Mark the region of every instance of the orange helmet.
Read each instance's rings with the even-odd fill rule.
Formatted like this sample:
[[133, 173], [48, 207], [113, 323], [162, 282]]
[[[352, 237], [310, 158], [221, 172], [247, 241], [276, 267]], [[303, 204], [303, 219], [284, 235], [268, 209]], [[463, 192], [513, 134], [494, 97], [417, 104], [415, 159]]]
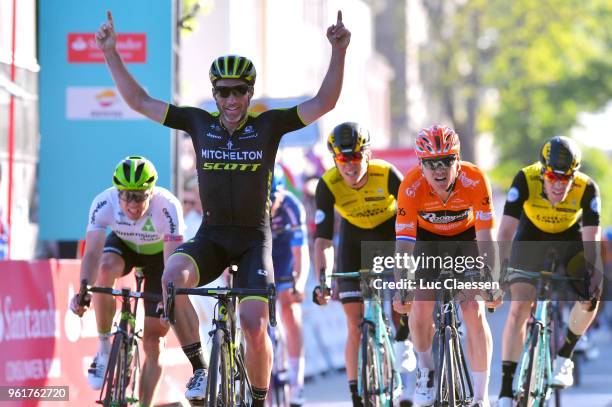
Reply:
[[439, 157], [451, 155], [459, 155], [460, 151], [460, 142], [457, 133], [450, 127], [442, 125], [435, 125], [431, 127], [422, 129], [419, 133], [416, 140], [416, 154], [419, 159], [423, 159]]

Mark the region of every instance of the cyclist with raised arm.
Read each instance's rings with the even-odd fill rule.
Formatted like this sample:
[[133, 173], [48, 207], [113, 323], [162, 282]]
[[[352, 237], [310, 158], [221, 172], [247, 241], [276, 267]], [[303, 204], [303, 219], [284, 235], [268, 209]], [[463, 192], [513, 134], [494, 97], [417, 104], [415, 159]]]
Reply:
[[302, 303], [304, 299], [304, 291], [309, 272], [309, 256], [307, 243], [306, 216], [304, 207], [294, 194], [285, 188], [285, 175], [282, 167], [278, 163], [274, 168], [271, 190], [271, 227], [273, 242], [272, 254], [277, 293], [281, 308], [282, 323], [285, 334], [289, 366], [290, 403], [292, 407], [297, 407], [304, 404], [304, 376], [305, 364], [303, 342], [302, 317]]
[[[504, 212], [498, 233], [498, 241], [533, 242], [551, 242], [549, 247], [562, 247], [560, 260], [567, 273], [570, 259], [581, 257], [583, 253], [590, 279], [589, 293], [578, 290], [582, 300], [575, 303], [571, 311], [564, 341], [553, 362], [553, 386], [564, 388], [573, 385], [573, 363], [571, 358], [574, 347], [593, 321], [598, 307], [601, 290], [603, 264], [599, 244], [601, 239], [600, 218], [601, 205], [598, 186], [591, 178], [578, 170], [581, 163], [581, 150], [571, 138], [556, 136], [547, 141], [542, 147], [539, 161], [520, 170], [515, 177], [507, 195]], [[510, 273], [506, 278], [509, 283], [512, 297], [509, 314], [505, 326], [502, 345], [502, 385], [499, 397], [499, 407], [512, 406], [513, 394], [512, 383], [523, 347], [527, 322], [536, 293], [532, 282]], [[542, 255], [546, 244], [527, 245], [519, 243], [511, 249], [510, 263], [520, 262], [531, 271], [538, 271], [544, 268]], [[527, 253], [529, 247], [535, 247], [538, 253], [533, 252]]]
[[[316, 272], [319, 278], [321, 273], [330, 274], [334, 265], [334, 248], [333, 244], [334, 208], [341, 217], [338, 247], [338, 260], [337, 273], [353, 272], [361, 270], [361, 241], [393, 241], [396, 209], [396, 198], [402, 177], [398, 170], [388, 162], [372, 159], [370, 145], [370, 136], [367, 130], [356, 123], [346, 122], [335, 127], [327, 140], [328, 149], [334, 158], [335, 166], [323, 174], [318, 183], [315, 196], [317, 210], [315, 216], [316, 223], [314, 260]], [[347, 318], [348, 335], [345, 350], [346, 369], [353, 406], [362, 406], [362, 401], [357, 389], [358, 355], [361, 332], [360, 325], [363, 319], [363, 299], [359, 281], [344, 279], [338, 281], [338, 294]], [[318, 285], [313, 292], [313, 300], [320, 305], [327, 304], [328, 296]]]
[[[460, 160], [460, 138], [452, 128], [442, 125], [434, 125], [419, 132], [416, 142], [416, 154], [420, 163], [407, 173], [399, 189], [397, 221], [395, 225], [396, 235], [396, 252], [401, 255], [428, 256], [442, 256], [441, 248], [457, 246], [462, 256], [476, 255], [492, 240], [493, 214], [490, 185], [482, 171], [473, 164]], [[409, 326], [417, 358], [417, 380], [413, 402], [422, 406], [429, 406], [435, 403], [434, 374], [435, 367], [432, 350], [434, 331], [433, 312], [436, 296], [435, 290], [418, 290], [414, 291], [414, 301], [402, 303], [399, 291], [394, 299], [394, 308], [401, 313], [410, 311]], [[463, 319], [467, 327], [467, 351], [474, 383], [474, 405], [488, 406], [488, 386], [492, 346], [491, 332], [485, 316], [483, 303], [472, 299], [461, 303]], [[416, 281], [436, 281], [441, 270], [436, 266], [424, 267], [420, 266], [415, 272]]]
[[[239, 288], [265, 288], [272, 280], [272, 242], [270, 229], [269, 192], [275, 158], [281, 137], [287, 133], [306, 126], [334, 108], [341, 92], [346, 51], [350, 41], [350, 33], [342, 23], [342, 15], [339, 10], [336, 23], [328, 28], [327, 37], [332, 47], [329, 67], [320, 89], [313, 98], [289, 109], [274, 109], [258, 114], [247, 113], [254, 90], [256, 72], [253, 63], [247, 58], [235, 55], [221, 56], [213, 61], [209, 73], [218, 112], [211, 113], [195, 107], [180, 107], [152, 98], [128, 72], [116, 49], [116, 37], [112, 15], [108, 11], [107, 20], [96, 34], [96, 39], [120, 93], [130, 107], [148, 118], [169, 127], [185, 131], [191, 136], [196, 154], [200, 196], [203, 207], [203, 222], [195, 238], [181, 246], [170, 258], [166, 266], [162, 281], [164, 287], [171, 282], [178, 288], [205, 284], [217, 278], [233, 260], [240, 266], [233, 285]], [[255, 406], [263, 406], [270, 378], [272, 358], [271, 342], [267, 333], [268, 306], [261, 297], [241, 298], [240, 319], [246, 342], [246, 363]], [[176, 300], [174, 330], [195, 372], [187, 387], [186, 398], [193, 400], [204, 400], [206, 388], [206, 371], [202, 363], [197, 316], [187, 296], [178, 296]]]
[[[170, 255], [183, 241], [184, 224], [182, 208], [177, 198], [164, 188], [155, 186], [158, 176], [154, 165], [143, 156], [130, 156], [121, 161], [116, 167], [113, 177], [113, 186], [105, 190], [94, 199], [90, 208], [86, 236], [85, 252], [81, 264], [80, 279], [104, 287], [114, 287], [115, 280], [129, 273], [133, 267], [143, 267], [145, 279], [144, 291], [162, 296], [161, 280], [164, 264]], [[145, 301], [143, 348], [146, 357], [143, 365], [139, 388], [139, 403], [143, 406], [152, 405], [155, 394], [162, 372], [160, 360], [163, 338], [169, 329], [161, 323], [157, 310], [158, 303]], [[95, 391], [102, 387], [111, 347], [112, 323], [116, 310], [115, 298], [102, 294], [94, 294], [93, 301], [99, 337], [99, 348], [88, 373], [89, 384]], [[70, 309], [81, 317], [88, 307], [78, 305], [78, 294], [71, 300]], [[112, 231], [106, 236], [106, 228]]]

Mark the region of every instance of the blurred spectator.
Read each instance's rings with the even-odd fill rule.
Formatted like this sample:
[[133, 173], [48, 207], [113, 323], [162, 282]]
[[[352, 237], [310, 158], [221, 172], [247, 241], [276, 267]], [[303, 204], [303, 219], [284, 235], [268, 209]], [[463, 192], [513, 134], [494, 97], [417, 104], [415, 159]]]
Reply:
[[193, 177], [187, 179], [182, 196], [182, 201], [184, 214], [184, 218], [186, 225], [186, 230], [184, 234], [185, 241], [192, 239], [195, 235], [201, 225], [203, 214], [202, 207], [197, 188], [197, 178]]

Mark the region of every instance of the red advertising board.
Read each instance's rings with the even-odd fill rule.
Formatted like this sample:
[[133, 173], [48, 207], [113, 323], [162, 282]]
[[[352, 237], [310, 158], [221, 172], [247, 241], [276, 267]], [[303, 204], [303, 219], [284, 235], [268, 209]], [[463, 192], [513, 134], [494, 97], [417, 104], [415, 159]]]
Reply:
[[[104, 63], [104, 58], [103, 53], [96, 45], [94, 33], [69, 33], [67, 39], [68, 63]], [[145, 63], [147, 46], [146, 37], [146, 33], [122, 33], [117, 35], [117, 42], [116, 47], [124, 62], [129, 63]]]
[[[53, 260], [31, 262], [19, 261], [0, 261], [0, 273], [3, 277], [3, 283], [0, 287], [0, 362], [0, 386], [68, 386], [69, 402], [41, 401], [2, 402], [2, 406], [42, 406], [75, 405], [86, 406], [93, 405], [100, 393], [89, 388], [87, 381], [87, 369], [98, 346], [97, 332], [94, 311], [88, 311], [82, 319], [68, 311], [68, 302], [78, 288], [79, 260]], [[181, 400], [185, 385], [191, 374], [191, 369], [174, 336], [172, 332], [168, 336], [162, 361], [165, 367], [155, 403], [169, 403]], [[129, 275], [117, 283], [117, 287], [132, 285], [133, 276]], [[141, 347], [141, 361], [145, 357]]]
[[373, 150], [373, 158], [381, 159], [386, 161], [392, 164], [397, 167], [400, 172], [404, 175], [413, 167], [418, 164], [418, 160], [416, 156], [415, 152], [413, 148], [393, 148], [395, 149], [379, 150]]

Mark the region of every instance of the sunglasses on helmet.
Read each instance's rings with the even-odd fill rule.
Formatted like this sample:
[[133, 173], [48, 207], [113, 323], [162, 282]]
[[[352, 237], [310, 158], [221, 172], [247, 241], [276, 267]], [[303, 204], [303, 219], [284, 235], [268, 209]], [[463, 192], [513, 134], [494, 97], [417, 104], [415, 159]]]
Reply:
[[360, 152], [354, 152], [356, 153], [342, 154], [338, 154], [334, 156], [335, 161], [342, 164], [351, 163], [358, 163], [362, 160], [363, 156], [364, 155]]
[[441, 167], [445, 169], [451, 167], [455, 162], [457, 158], [455, 155], [451, 155], [445, 157], [430, 159], [422, 159], [421, 162], [424, 167], [431, 170], [435, 170]]
[[557, 173], [551, 170], [545, 170], [543, 176], [544, 174], [544, 179], [552, 183], [561, 182], [559, 183], [567, 184], [572, 181], [573, 177], [573, 174], [563, 174]]
[[227, 98], [232, 94], [239, 97], [244, 95], [249, 91], [250, 86], [246, 85], [239, 85], [235, 86], [215, 86], [212, 91], [217, 95], [223, 98]]
[[137, 191], [123, 190], [119, 190], [119, 198], [124, 201], [130, 203], [128, 202], [142, 203], [151, 196], [151, 193], [147, 191]]

